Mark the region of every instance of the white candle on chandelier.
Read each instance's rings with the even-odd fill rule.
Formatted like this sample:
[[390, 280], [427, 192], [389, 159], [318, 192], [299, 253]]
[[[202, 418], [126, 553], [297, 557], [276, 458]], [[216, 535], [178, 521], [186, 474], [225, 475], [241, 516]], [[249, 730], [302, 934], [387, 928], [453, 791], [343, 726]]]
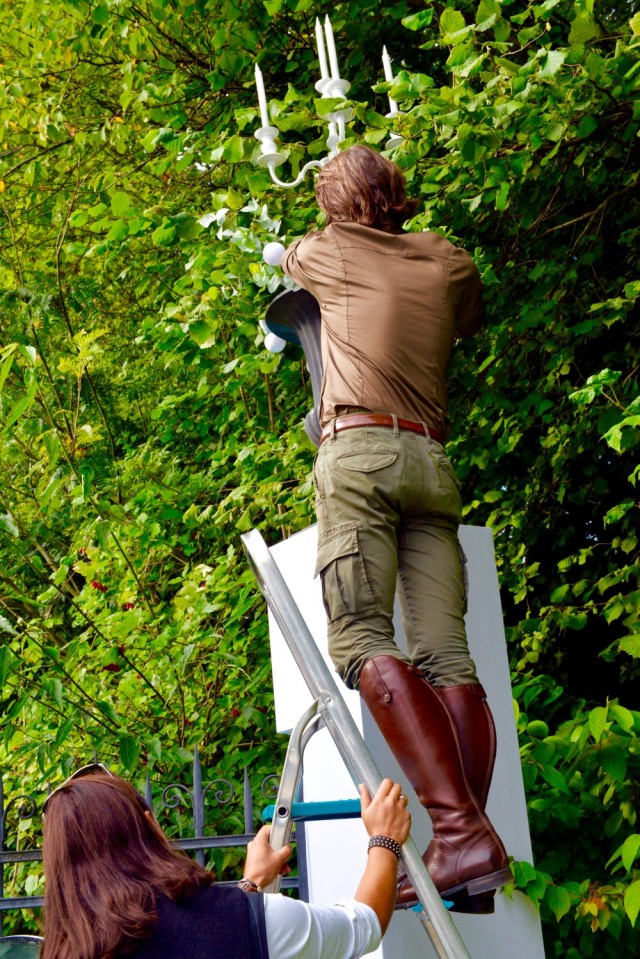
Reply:
[[340, 78], [335, 42], [331, 25], [328, 14], [325, 19], [325, 31], [327, 43], [327, 48], [332, 79], [336, 80]]
[[[389, 55], [385, 45], [383, 48], [382, 57], [384, 74], [386, 82], [393, 82], [394, 78]], [[394, 114], [398, 112], [397, 102], [388, 96], [390, 113]]]
[[261, 126], [266, 127], [270, 125], [269, 116], [264, 84], [263, 75], [257, 63], [255, 66], [255, 77], [261, 120]]
[[325, 47], [323, 29], [318, 17], [316, 19], [315, 30], [316, 36], [316, 40], [319, 62], [321, 79], [325, 80], [329, 79], [329, 71], [328, 67]]

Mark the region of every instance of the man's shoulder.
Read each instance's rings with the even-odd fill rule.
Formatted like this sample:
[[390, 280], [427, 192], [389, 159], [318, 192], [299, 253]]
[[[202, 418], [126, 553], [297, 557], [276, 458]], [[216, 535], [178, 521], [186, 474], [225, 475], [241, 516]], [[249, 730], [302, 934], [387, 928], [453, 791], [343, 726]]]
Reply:
[[378, 229], [351, 222], [338, 222], [330, 225], [322, 232], [340, 248], [355, 247], [365, 250], [395, 254], [401, 256], [436, 256], [449, 259], [456, 247], [441, 234], [430, 231], [391, 233]]
[[437, 232], [428, 230], [429, 231], [409, 232], [404, 235], [409, 243], [414, 243], [416, 247], [422, 250], [426, 250], [436, 255], [450, 257], [457, 248], [453, 243], [442, 234]]

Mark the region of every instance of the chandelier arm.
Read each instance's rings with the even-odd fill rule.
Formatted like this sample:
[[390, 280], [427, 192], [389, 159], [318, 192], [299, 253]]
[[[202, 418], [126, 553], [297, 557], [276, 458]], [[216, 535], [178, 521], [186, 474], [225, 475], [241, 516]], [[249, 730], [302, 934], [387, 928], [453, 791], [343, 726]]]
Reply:
[[310, 161], [302, 168], [297, 178], [289, 183], [285, 182], [279, 179], [275, 173], [273, 164], [268, 164], [271, 178], [275, 185], [285, 188], [295, 187], [301, 183], [308, 171], [313, 168], [317, 167], [321, 167], [328, 157], [323, 161]]

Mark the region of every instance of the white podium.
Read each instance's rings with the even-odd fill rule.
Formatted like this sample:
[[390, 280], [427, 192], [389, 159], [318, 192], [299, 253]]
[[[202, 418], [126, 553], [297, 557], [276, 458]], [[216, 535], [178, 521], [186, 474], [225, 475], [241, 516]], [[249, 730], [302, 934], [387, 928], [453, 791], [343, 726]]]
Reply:
[[[471, 653], [488, 696], [497, 729], [497, 756], [487, 810], [510, 855], [516, 859], [533, 861], [514, 716], [507, 655], [491, 531], [480, 527], [461, 527], [460, 540], [468, 559], [469, 599], [466, 621]], [[353, 895], [365, 865], [367, 835], [359, 819], [305, 824], [310, 901], [328, 905], [341, 897]], [[495, 914], [486, 917], [451, 914], [472, 959], [545, 959], [539, 916], [529, 899], [516, 891], [512, 900], [497, 893]], [[313, 580], [317, 537], [315, 525], [271, 548], [271, 553], [329, 668], [334, 672], [327, 650], [326, 621], [319, 580]], [[305, 750], [303, 784], [305, 801], [357, 798], [357, 791], [326, 728], [314, 735]], [[431, 834], [430, 822], [358, 694], [346, 688], [333, 673], [343, 696], [382, 775], [400, 782], [409, 797], [413, 823], [412, 836], [420, 849], [426, 848]], [[271, 614], [270, 633], [277, 731], [289, 732], [313, 699]], [[397, 911], [379, 949], [371, 955], [384, 959], [437, 959], [437, 954], [416, 917], [409, 912]], [[395, 623], [398, 645], [405, 645], [400, 616], [396, 609]]]

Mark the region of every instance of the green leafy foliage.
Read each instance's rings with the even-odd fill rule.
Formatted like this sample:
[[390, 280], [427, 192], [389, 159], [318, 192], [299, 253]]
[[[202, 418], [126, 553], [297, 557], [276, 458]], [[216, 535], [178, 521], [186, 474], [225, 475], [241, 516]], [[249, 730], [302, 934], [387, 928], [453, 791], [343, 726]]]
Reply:
[[[332, 106], [315, 95], [314, 6], [305, 0], [100, 1], [25, 0], [0, 12], [3, 81], [0, 85], [2, 256], [0, 263], [0, 680], [3, 783], [9, 797], [27, 780], [44, 786], [96, 752], [129, 776], [144, 766], [159, 783], [178, 779], [198, 744], [206, 766], [234, 778], [246, 764], [256, 781], [274, 768], [283, 743], [274, 736], [267, 633], [262, 601], [240, 550], [239, 533], [257, 525], [273, 541], [312, 521], [311, 448], [300, 425], [313, 400], [302, 356], [293, 349], [269, 355], [258, 323], [271, 297], [288, 282], [260, 257], [265, 242], [297, 238], [318, 223], [310, 179], [294, 192], [277, 190], [257, 163], [259, 117], [252, 79], [254, 59], [261, 65], [288, 175], [325, 152], [323, 113]], [[485, 280], [489, 323], [481, 337], [457, 346], [449, 374], [453, 428], [449, 448], [464, 488], [468, 521], [494, 529], [537, 865], [518, 863], [515, 882], [541, 907], [549, 957], [638, 955], [637, 754], [638, 606], [638, 222], [640, 34], [636, 1], [606, 9], [580, 1], [380, 4], [349, 0], [331, 7], [342, 73], [352, 82], [347, 141], [384, 145], [391, 128], [404, 138], [393, 154], [423, 206], [409, 228], [439, 230], [473, 252]], [[384, 42], [393, 60], [395, 80], [383, 84], [379, 54]], [[387, 119], [387, 94], [399, 101], [401, 114]]]
[[[516, 686], [514, 692], [527, 711], [517, 710], [518, 725], [531, 828], [537, 839], [539, 858], [534, 869], [529, 863], [516, 864], [516, 885], [526, 892], [540, 908], [543, 917], [558, 924], [554, 937], [574, 941], [577, 954], [599, 956], [632, 955], [637, 945], [634, 888], [638, 880], [637, 856], [640, 850], [635, 794], [640, 758], [638, 743], [640, 713], [626, 708], [615, 700], [590, 709], [581, 703], [571, 719], [561, 721], [563, 689], [542, 676]], [[551, 735], [548, 723], [530, 716], [559, 717]], [[597, 829], [589, 828], [597, 821]]]

